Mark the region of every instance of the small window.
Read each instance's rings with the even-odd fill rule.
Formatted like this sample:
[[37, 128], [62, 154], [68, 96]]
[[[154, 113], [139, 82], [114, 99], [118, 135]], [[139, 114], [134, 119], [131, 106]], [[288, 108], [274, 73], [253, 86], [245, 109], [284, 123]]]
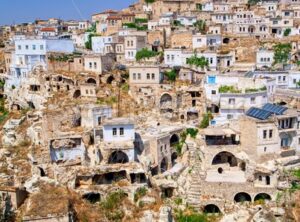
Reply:
[[32, 46], [33, 50], [36, 50], [36, 45], [34, 45]]
[[139, 72], [138, 74], [138, 78], [140, 81], [141, 77], [141, 74]]
[[150, 79], [150, 73], [147, 73], [147, 79]]
[[40, 45], [40, 50], [43, 50], [44, 48], [44, 46], [42, 45]]
[[133, 80], [136, 80], [136, 73], [133, 73]]
[[229, 104], [232, 105], [236, 104], [235, 103], [235, 99], [234, 98], [230, 98], [229, 100]]
[[258, 179], [260, 180], [258, 181], [262, 181], [262, 176], [260, 175]]
[[152, 74], [152, 80], [156, 79], [155, 78], [155, 74], [153, 72]]
[[124, 135], [124, 128], [120, 128], [120, 135]]
[[27, 45], [25, 47], [27, 51], [29, 48], [29, 46]]
[[272, 138], [273, 136], [273, 130], [269, 130], [269, 138]]
[[116, 136], [117, 134], [117, 128], [113, 128], [112, 134], [114, 135], [112, 136]]
[[267, 150], [267, 147], [264, 147], [264, 152], [268, 151]]
[[255, 104], [255, 97], [251, 97], [251, 104]]
[[267, 137], [267, 130], [263, 130], [263, 139], [266, 139]]
[[216, 90], [212, 90], [211, 93], [212, 95], [216, 95]]
[[22, 45], [18, 45], [18, 50], [21, 50], [22, 47], [20, 46]]

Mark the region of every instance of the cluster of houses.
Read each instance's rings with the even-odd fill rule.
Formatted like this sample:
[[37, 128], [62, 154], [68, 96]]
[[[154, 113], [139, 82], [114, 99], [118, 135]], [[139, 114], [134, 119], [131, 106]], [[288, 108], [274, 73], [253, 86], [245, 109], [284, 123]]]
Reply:
[[[296, 0], [265, 0], [259, 1], [233, 0], [141, 0], [122, 10], [108, 10], [92, 15], [91, 21], [64, 21], [59, 19], [37, 20], [33, 23], [0, 27], [0, 48], [3, 43], [3, 57], [0, 63], [0, 78], [5, 84], [1, 93], [7, 108], [12, 113], [26, 111], [27, 115], [20, 118], [12, 116], [4, 125], [1, 139], [4, 149], [18, 145], [23, 135], [17, 135], [23, 122], [27, 123], [26, 137], [30, 138], [30, 160], [32, 171], [30, 176], [44, 181], [48, 178], [79, 193], [86, 200], [99, 201], [117, 188], [127, 193], [130, 199], [142, 187], [158, 187], [160, 195], [165, 198], [182, 198], [183, 202], [207, 213], [218, 213], [228, 214], [245, 202], [253, 202], [263, 199], [271, 204], [277, 201], [278, 192], [289, 188], [292, 184], [282, 175], [288, 170], [298, 169], [300, 162], [300, 66], [300, 2]], [[2, 196], [10, 195], [13, 209], [17, 209], [27, 197], [27, 192], [34, 194], [33, 183], [1, 180], [0, 192]], [[26, 221], [44, 221], [37, 213], [26, 216]], [[49, 219], [57, 217], [52, 212], [48, 212]], [[285, 209], [275, 217], [283, 218]]]

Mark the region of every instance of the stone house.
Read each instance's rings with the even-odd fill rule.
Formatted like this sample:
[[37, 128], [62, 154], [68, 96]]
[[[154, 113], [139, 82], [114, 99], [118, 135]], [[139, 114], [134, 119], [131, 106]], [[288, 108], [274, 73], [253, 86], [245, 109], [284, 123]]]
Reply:
[[160, 67], [154, 66], [150, 66], [144, 65], [146, 66], [133, 66], [129, 67], [129, 84], [132, 85], [147, 85], [158, 84], [162, 83], [163, 77], [163, 75]]

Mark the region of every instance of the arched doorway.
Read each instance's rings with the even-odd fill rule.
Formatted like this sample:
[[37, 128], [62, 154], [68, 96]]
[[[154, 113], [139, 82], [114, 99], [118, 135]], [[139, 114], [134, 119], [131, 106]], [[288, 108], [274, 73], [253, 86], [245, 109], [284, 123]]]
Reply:
[[172, 165], [173, 167], [176, 163], [176, 159], [177, 161], [178, 156], [176, 152], [175, 152], [173, 153], [172, 153], [171, 157]]
[[227, 163], [231, 166], [229, 167], [233, 167], [237, 166], [237, 161], [236, 157], [232, 154], [228, 152], [224, 151], [219, 153], [213, 158], [212, 165], [223, 164]]
[[114, 80], [114, 77], [112, 75], [108, 77], [106, 81], [107, 84], [111, 84]]
[[167, 171], [168, 167], [168, 162], [166, 157], [162, 159], [160, 166], [160, 172], [163, 173], [166, 171]]
[[242, 192], [238, 193], [234, 196], [234, 201], [237, 202], [251, 202], [251, 197], [248, 193]]
[[129, 162], [129, 158], [128, 157], [124, 152], [120, 151], [114, 151], [110, 156], [108, 162], [109, 164], [124, 163], [125, 163]]
[[230, 41], [230, 39], [228, 38], [224, 38], [223, 41], [224, 44], [228, 44]]
[[160, 100], [160, 108], [163, 109], [168, 109], [172, 108], [172, 98], [169, 94], [165, 93], [167, 94], [163, 94]]
[[268, 194], [264, 193], [260, 193], [258, 194], [254, 197], [254, 201], [265, 200], [271, 201], [269, 200], [271, 200], [271, 196]]
[[211, 107], [211, 112], [214, 113], [219, 113], [219, 106], [218, 105], [212, 104]]
[[179, 136], [177, 134], [173, 134], [170, 139], [170, 146], [174, 146], [179, 143]]
[[96, 80], [93, 78], [89, 78], [87, 81], [87, 83], [91, 84], [95, 84], [96, 86]]
[[214, 204], [209, 204], [205, 206], [203, 210], [203, 212], [207, 214], [207, 213], [212, 214], [217, 214], [221, 213], [221, 212], [218, 206]]
[[79, 98], [81, 95], [81, 91], [80, 90], [76, 90], [73, 95], [73, 98]]

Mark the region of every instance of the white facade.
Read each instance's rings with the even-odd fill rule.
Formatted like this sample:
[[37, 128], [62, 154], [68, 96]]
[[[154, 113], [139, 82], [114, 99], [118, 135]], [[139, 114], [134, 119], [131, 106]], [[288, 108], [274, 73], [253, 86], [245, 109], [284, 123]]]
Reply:
[[15, 51], [12, 57], [12, 61], [9, 72], [10, 78], [7, 82], [8, 87], [11, 87], [12, 85], [17, 86], [19, 85], [22, 79], [27, 77], [29, 72], [31, 72], [33, 68], [37, 66], [41, 66], [46, 69], [46, 54], [49, 52], [73, 53], [74, 47], [72, 40], [62, 39], [46, 39], [42, 38], [38, 39], [29, 39], [21, 38], [15, 40]]
[[134, 124], [129, 121], [126, 119], [120, 118], [116, 118], [118, 119], [113, 119], [110, 121], [104, 123], [103, 126], [103, 138], [104, 142], [114, 142], [133, 141], [135, 138], [135, 133]]
[[177, 19], [182, 25], [187, 26], [193, 26], [196, 21], [197, 23], [197, 17], [195, 16], [178, 16]]
[[97, 37], [92, 37], [92, 48], [93, 52], [103, 54], [105, 53], [105, 48], [107, 44], [111, 44], [115, 41], [113, 41], [113, 37], [111, 36], [95, 36]]
[[274, 61], [274, 53], [273, 51], [265, 50], [258, 50], [256, 54], [256, 64], [257, 68], [267, 67], [271, 67]]

